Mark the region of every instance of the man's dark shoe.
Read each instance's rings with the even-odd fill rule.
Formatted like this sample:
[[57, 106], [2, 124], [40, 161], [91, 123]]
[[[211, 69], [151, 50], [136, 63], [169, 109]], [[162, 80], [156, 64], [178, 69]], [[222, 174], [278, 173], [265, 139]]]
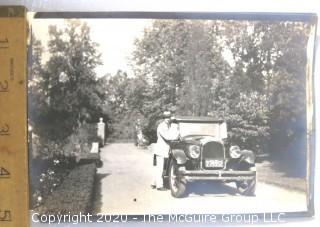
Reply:
[[156, 189], [156, 186], [154, 185], [150, 185], [151, 189]]
[[163, 187], [159, 188], [156, 189], [159, 191], [163, 191], [167, 190]]

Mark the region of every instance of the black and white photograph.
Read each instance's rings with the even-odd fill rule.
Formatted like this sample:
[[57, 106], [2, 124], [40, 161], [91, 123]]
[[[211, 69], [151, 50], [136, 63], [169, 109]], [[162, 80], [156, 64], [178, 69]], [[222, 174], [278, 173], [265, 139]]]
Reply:
[[30, 209], [39, 219], [41, 214], [77, 214], [82, 213], [114, 215], [175, 214], [231, 214], [307, 212], [309, 208], [310, 150], [310, 103], [309, 94], [314, 36], [314, 24], [307, 20], [275, 19], [271, 16], [260, 19], [241, 18], [237, 19], [157, 18], [37, 18], [31, 15], [30, 41], [31, 45], [28, 90], [28, 112], [30, 195]]

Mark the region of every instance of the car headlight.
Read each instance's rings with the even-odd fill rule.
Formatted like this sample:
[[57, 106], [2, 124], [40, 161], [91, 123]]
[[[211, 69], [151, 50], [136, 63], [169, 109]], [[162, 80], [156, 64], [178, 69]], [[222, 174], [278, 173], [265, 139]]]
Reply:
[[199, 158], [200, 154], [200, 146], [196, 145], [190, 145], [188, 149], [188, 152], [190, 157], [195, 159], [198, 158]]
[[229, 150], [230, 157], [236, 159], [240, 157], [241, 155], [240, 149], [239, 146], [231, 146]]

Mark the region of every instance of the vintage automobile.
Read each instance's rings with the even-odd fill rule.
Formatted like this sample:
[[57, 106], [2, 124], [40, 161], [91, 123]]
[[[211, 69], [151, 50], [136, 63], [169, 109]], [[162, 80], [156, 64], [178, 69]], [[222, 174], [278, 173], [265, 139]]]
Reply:
[[255, 194], [256, 182], [255, 154], [249, 150], [242, 150], [237, 146], [233, 146], [227, 151], [225, 147], [224, 141], [227, 137], [227, 128], [226, 123], [222, 120], [217, 120], [210, 117], [176, 117], [172, 120], [172, 124], [177, 124], [176, 126], [180, 133], [180, 138], [175, 141], [168, 141], [171, 149], [169, 157], [165, 162], [163, 175], [169, 186], [173, 197], [183, 197], [185, 194], [187, 182], [197, 180], [211, 180], [225, 182], [235, 182], [238, 191], [243, 195], [253, 196]]

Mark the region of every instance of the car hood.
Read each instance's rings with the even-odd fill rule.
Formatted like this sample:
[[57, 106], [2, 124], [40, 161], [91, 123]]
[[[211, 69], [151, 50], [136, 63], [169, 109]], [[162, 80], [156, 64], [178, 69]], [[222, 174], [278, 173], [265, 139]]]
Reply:
[[205, 144], [209, 142], [214, 142], [212, 141], [222, 143], [222, 141], [218, 140], [216, 137], [208, 135], [189, 135], [184, 137], [183, 136], [182, 141], [183, 141], [187, 143], [192, 143], [201, 145]]

